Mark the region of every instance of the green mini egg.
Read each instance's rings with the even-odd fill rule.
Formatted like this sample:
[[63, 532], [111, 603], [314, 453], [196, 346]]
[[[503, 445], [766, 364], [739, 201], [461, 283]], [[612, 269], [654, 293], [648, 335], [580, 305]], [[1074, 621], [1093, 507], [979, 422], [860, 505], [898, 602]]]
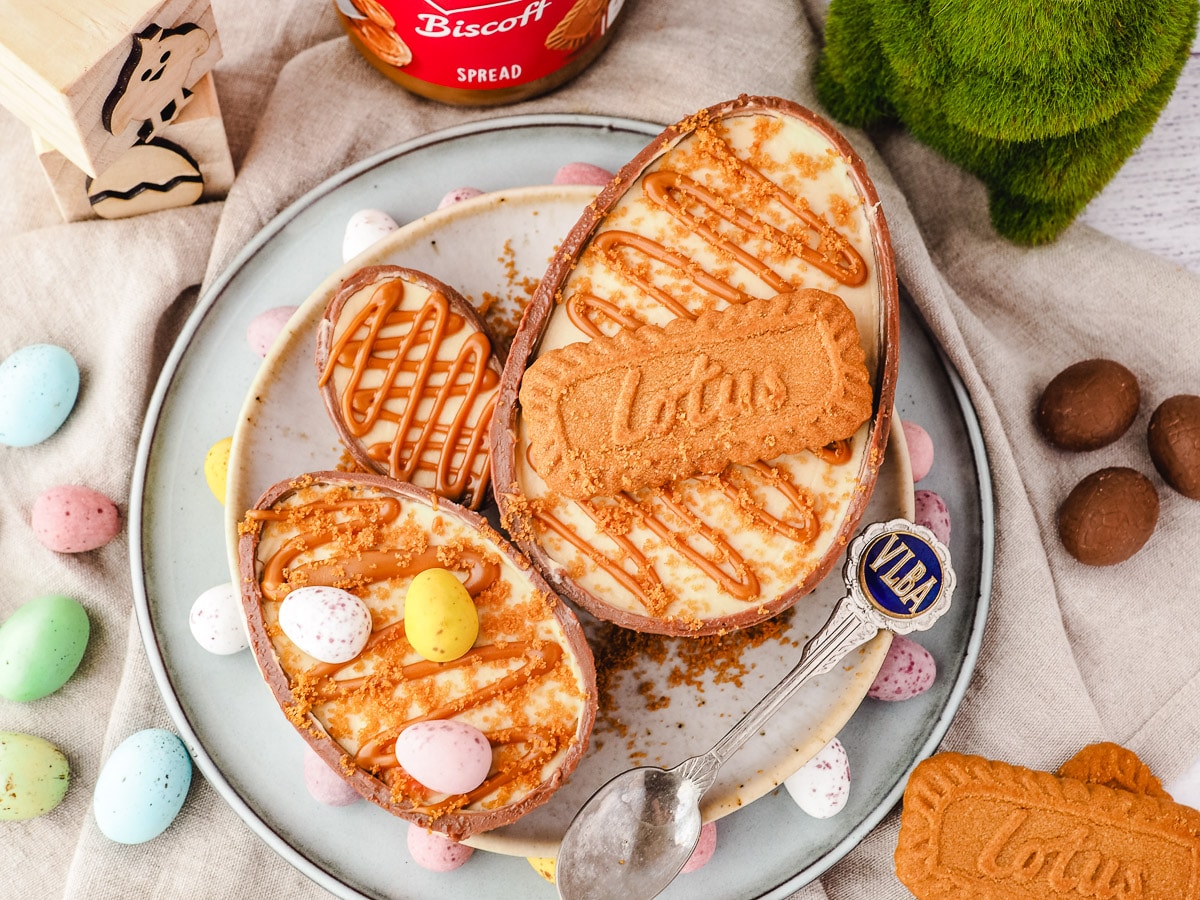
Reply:
[[82, 660], [89, 637], [90, 628], [87, 613], [79, 603], [69, 597], [58, 595], [46, 595], [29, 601], [17, 609], [0, 627], [0, 695], [10, 700], [25, 702], [45, 697], [61, 688], [74, 673]]
[[65, 756], [53, 745], [42, 738], [22, 733], [0, 731], [0, 821], [18, 821], [31, 819], [51, 811], [61, 803], [67, 791], [69, 782], [69, 767]]
[[473, 599], [462, 583], [452, 572], [441, 568], [431, 568], [420, 573], [414, 577], [406, 594], [404, 623], [406, 636], [415, 651], [427, 660], [442, 662], [458, 659], [471, 649], [479, 633], [478, 615]]

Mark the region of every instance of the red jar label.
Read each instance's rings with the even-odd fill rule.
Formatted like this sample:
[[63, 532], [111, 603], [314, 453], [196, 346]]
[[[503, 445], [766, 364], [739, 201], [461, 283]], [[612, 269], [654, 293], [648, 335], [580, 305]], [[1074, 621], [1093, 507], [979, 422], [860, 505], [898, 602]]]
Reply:
[[562, 68], [611, 27], [625, 0], [416, 0], [349, 0], [365, 17], [346, 21], [375, 56], [414, 78], [432, 84], [467, 90], [503, 89], [535, 81]]

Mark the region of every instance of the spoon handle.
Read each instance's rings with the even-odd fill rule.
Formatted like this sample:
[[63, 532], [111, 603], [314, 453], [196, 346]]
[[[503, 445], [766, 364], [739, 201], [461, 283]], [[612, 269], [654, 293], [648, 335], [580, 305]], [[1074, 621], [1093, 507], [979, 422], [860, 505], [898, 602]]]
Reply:
[[836, 605], [828, 620], [804, 646], [799, 660], [792, 670], [774, 687], [723, 737], [704, 755], [696, 759], [711, 758], [715, 764], [710, 775], [715, 778], [716, 770], [773, 716], [780, 706], [785, 702], [809, 679], [830, 670], [852, 649], [866, 642], [878, 632], [878, 627], [863, 620], [860, 605], [849, 597], [843, 597]]

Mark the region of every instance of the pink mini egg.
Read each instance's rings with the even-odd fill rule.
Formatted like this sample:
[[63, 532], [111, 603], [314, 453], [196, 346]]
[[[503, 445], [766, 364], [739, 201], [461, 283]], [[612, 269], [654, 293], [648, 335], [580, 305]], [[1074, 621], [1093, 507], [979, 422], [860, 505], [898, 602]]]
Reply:
[[477, 188], [468, 186], [454, 189], [445, 194], [438, 203], [437, 209], [443, 209], [463, 201], [482, 195], [484, 192]]
[[439, 832], [432, 831], [416, 824], [410, 823], [407, 834], [407, 846], [412, 859], [421, 867], [434, 872], [448, 872], [458, 868], [466, 863], [474, 852], [472, 848], [454, 841]]
[[715, 851], [717, 839], [716, 832], [716, 821], [711, 821], [702, 826], [698, 842], [696, 847], [682, 869], [680, 873], [688, 873], [699, 869], [708, 863]]
[[943, 499], [936, 492], [928, 490], [919, 490], [914, 493], [915, 520], [918, 524], [928, 527], [943, 544], [949, 545], [951, 532], [951, 523], [949, 511]]
[[904, 635], [895, 634], [882, 665], [867, 694], [871, 698], [887, 701], [903, 701], [924, 693], [935, 682], [937, 669], [935, 661], [929, 651], [919, 644]]
[[564, 165], [558, 169], [552, 181], [553, 185], [589, 185], [604, 186], [614, 179], [614, 173], [592, 164], [580, 162], [572, 162]]
[[829, 818], [841, 811], [848, 800], [851, 778], [848, 757], [844, 748], [838, 739], [834, 738], [802, 767], [785, 781], [785, 788], [802, 811], [815, 818]]
[[362, 600], [345, 590], [326, 586], [309, 586], [296, 589], [287, 594], [279, 610], [278, 621], [285, 635], [303, 652], [322, 662], [331, 663], [343, 663], [352, 660], [361, 653], [372, 631], [372, 621], [370, 612]]
[[260, 357], [265, 357], [284, 327], [299, 307], [292, 305], [274, 307], [263, 312], [254, 317], [247, 326], [246, 339], [251, 350]]
[[75, 485], [61, 485], [44, 491], [34, 503], [31, 515], [31, 525], [38, 540], [49, 549], [61, 553], [76, 553], [97, 549], [112, 540], [120, 531], [120, 518], [116, 505], [104, 495], [87, 487]]
[[250, 646], [243, 620], [240, 593], [232, 583], [227, 582], [208, 589], [199, 595], [193, 603], [189, 615], [189, 627], [196, 641], [205, 649], [217, 655], [232, 655]]
[[337, 807], [349, 806], [361, 799], [360, 795], [341, 777], [325, 763], [323, 759], [310, 747], [306, 745], [303, 760], [303, 771], [306, 788], [313, 799], [322, 804]]
[[934, 460], [934, 447], [931, 437], [923, 427], [914, 422], [903, 420], [902, 426], [908, 451], [913, 481], [918, 482], [927, 476], [932, 467]]
[[468, 723], [451, 719], [419, 722], [403, 730], [395, 742], [395, 754], [398, 762], [411, 777], [429, 789], [446, 794], [463, 794], [475, 789], [486, 779], [492, 763], [492, 750], [487, 738], [481, 731]]

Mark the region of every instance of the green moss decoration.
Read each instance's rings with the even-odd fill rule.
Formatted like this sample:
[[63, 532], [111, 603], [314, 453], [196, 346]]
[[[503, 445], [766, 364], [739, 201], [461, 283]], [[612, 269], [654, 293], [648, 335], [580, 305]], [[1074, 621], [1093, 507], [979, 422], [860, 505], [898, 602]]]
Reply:
[[989, 189], [991, 219], [998, 232], [1018, 244], [1039, 244], [1054, 240], [1113, 176], [1153, 126], [1172, 93], [1195, 36], [1199, 4], [1193, 0], [832, 0], [815, 77], [818, 99], [837, 120], [856, 127], [888, 122], [902, 124], [918, 139], [980, 178]]

